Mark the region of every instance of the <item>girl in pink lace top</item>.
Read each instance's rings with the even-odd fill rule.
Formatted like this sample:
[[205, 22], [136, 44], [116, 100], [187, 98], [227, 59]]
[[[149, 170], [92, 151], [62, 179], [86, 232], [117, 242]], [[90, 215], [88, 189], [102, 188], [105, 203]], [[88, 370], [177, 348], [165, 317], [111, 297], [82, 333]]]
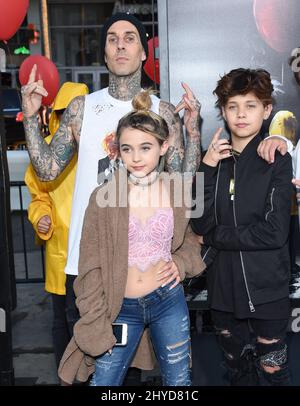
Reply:
[[[127, 206], [122, 211], [125, 221], [120, 219], [120, 207], [115, 212], [115, 216], [107, 214], [105, 223], [98, 226], [100, 234], [111, 235], [111, 253], [127, 266], [127, 277], [116, 276], [117, 271], [112, 265], [113, 280], [124, 281], [122, 286], [107, 286], [109, 278], [104, 269], [110, 254], [101, 251], [100, 281], [101, 291], [97, 291], [97, 295], [102, 304], [93, 307], [94, 312], [99, 308], [99, 321], [95, 325], [96, 332], [102, 320], [104, 332], [102, 336], [112, 338], [106, 341], [105, 351], [95, 358], [95, 370], [90, 385], [102, 386], [121, 385], [128, 369], [132, 362], [140, 342], [152, 346], [160, 366], [163, 385], [191, 385], [190, 370], [190, 333], [189, 314], [181, 282], [187, 272], [191, 276], [200, 273], [203, 269], [198, 242], [188, 229], [189, 218], [185, 217], [186, 207], [175, 207], [170, 184], [162, 171], [164, 167], [164, 157], [168, 149], [168, 127], [166, 121], [150, 110], [151, 98], [148, 92], [142, 92], [136, 96], [133, 102], [134, 111], [123, 117], [119, 122], [116, 134], [116, 140], [123, 165], [114, 175], [121, 185], [127, 184]], [[117, 345], [112, 328], [112, 322], [121, 323], [127, 336], [125, 345]], [[105, 310], [110, 302], [112, 287], [114, 292], [113, 298], [122, 291], [124, 295], [117, 314]], [[115, 244], [118, 239], [114, 233], [114, 227], [118, 229], [117, 233], [128, 237], [126, 244], [128, 256], [124, 256], [124, 251]], [[194, 120], [198, 112], [183, 104], [183, 107], [190, 108], [190, 115]], [[98, 320], [94, 313], [90, 319]], [[103, 188], [99, 187], [98, 193], [103, 192]], [[108, 188], [113, 182], [103, 186]], [[79, 281], [75, 287], [81, 286]], [[107, 213], [113, 213], [113, 208]], [[81, 303], [79, 296], [77, 303]]]
[[146, 272], [150, 265], [155, 266], [161, 259], [167, 263], [172, 260], [171, 253], [171, 244], [173, 236], [174, 227], [173, 214], [172, 208], [161, 209], [156, 210], [154, 214], [148, 218], [144, 225], [141, 220], [131, 213], [129, 219], [129, 227], [128, 240], [129, 244], [128, 257], [128, 265], [130, 268], [135, 267], [141, 272]]

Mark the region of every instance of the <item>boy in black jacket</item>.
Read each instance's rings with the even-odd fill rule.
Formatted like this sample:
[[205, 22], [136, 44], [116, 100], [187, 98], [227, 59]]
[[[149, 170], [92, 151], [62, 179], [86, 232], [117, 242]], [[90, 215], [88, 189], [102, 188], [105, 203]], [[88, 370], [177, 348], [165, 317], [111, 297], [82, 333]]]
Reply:
[[198, 170], [204, 172], [205, 180], [205, 202], [203, 217], [191, 220], [193, 230], [200, 235], [201, 242], [217, 250], [217, 254], [208, 272], [208, 292], [214, 325], [225, 357], [225, 363], [231, 385], [290, 385], [290, 380], [287, 359], [286, 330], [290, 311], [289, 296], [289, 262], [288, 239], [290, 216], [292, 166], [290, 154], [283, 156], [277, 153], [275, 162], [270, 165], [257, 155], [257, 148], [264, 135], [261, 130], [263, 121], [269, 117], [272, 110], [272, 94], [273, 88], [269, 73], [263, 70], [253, 70], [240, 68], [231, 71], [220, 79], [214, 92], [218, 99], [216, 105], [220, 110], [231, 134], [230, 140], [220, 139], [221, 129], [215, 134]]

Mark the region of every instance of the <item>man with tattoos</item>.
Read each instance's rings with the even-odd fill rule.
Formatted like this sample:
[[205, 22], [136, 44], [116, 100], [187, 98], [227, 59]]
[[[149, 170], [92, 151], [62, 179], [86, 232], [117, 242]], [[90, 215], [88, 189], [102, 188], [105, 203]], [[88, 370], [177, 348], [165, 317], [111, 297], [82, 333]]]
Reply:
[[[41, 100], [47, 93], [43, 86], [42, 80], [35, 80], [37, 66], [33, 67], [28, 84], [22, 88], [24, 124], [28, 150], [33, 165], [39, 177], [46, 182], [55, 179], [67, 165], [78, 147], [78, 162], [69, 235], [68, 261], [66, 268], [67, 280], [66, 284], [67, 300], [71, 299], [70, 313], [66, 315], [71, 326], [76, 322], [77, 316], [71, 308], [74, 301], [72, 285], [78, 271], [79, 248], [83, 219], [90, 195], [97, 185], [98, 168], [103, 182], [103, 173], [113, 171], [116, 164], [113, 145], [114, 133], [119, 119], [125, 114], [132, 110], [131, 100], [141, 89], [141, 77], [142, 65], [148, 54], [147, 36], [144, 27], [133, 15], [118, 13], [108, 19], [102, 28], [101, 48], [109, 73], [109, 87], [93, 93], [85, 97], [81, 96], [74, 99], [69, 105], [65, 112], [58, 130], [51, 143], [47, 145], [38, 132], [37, 112], [41, 104]], [[185, 94], [176, 109], [169, 103], [163, 101], [152, 95], [152, 110], [162, 116], [167, 122], [170, 133], [166, 164], [168, 172], [181, 171], [194, 173], [200, 164], [200, 145], [199, 118], [200, 104], [186, 84], [182, 84]], [[183, 143], [183, 130], [178, 112], [184, 108], [188, 124], [186, 128], [188, 133], [184, 150]]]

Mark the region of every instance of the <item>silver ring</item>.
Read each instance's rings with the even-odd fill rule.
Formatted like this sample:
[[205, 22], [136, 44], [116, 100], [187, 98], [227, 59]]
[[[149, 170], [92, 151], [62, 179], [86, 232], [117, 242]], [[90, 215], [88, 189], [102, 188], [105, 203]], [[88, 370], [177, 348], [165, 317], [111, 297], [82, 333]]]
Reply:
[[26, 86], [22, 86], [21, 89], [21, 94], [24, 94], [26, 91]]

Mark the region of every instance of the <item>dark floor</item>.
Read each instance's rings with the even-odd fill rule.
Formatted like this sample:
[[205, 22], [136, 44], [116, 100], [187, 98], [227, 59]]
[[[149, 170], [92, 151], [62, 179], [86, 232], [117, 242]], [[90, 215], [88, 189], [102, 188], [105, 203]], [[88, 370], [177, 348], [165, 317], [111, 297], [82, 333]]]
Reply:
[[[52, 313], [50, 295], [43, 290], [43, 283], [30, 284], [18, 283], [17, 287], [18, 291], [18, 307], [13, 313], [13, 336], [14, 362], [16, 385], [33, 386], [58, 385], [52, 345], [51, 331]], [[205, 299], [201, 298], [199, 301], [189, 302], [192, 328], [192, 346], [193, 384], [197, 386], [220, 386], [225, 384], [222, 377], [223, 373], [221, 366], [221, 354], [212, 330], [209, 313], [206, 309]], [[28, 260], [30, 271], [34, 276], [42, 276], [39, 248], [34, 241], [34, 232], [25, 215], [23, 219], [25, 231], [25, 244], [28, 251]], [[21, 212], [13, 212], [12, 222], [15, 258], [17, 277], [23, 277], [24, 270], [23, 257], [22, 220]], [[289, 357], [294, 386], [300, 386], [300, 334], [289, 332], [288, 336], [289, 348]], [[130, 369], [125, 381], [125, 385], [148, 385], [155, 386], [161, 384], [158, 372], [150, 373], [141, 372], [136, 369]], [[192, 299], [196, 297], [200, 289], [205, 291], [205, 278], [201, 278], [190, 288], [190, 298]], [[299, 310], [295, 317], [300, 313], [300, 301], [293, 300], [293, 308]]]

